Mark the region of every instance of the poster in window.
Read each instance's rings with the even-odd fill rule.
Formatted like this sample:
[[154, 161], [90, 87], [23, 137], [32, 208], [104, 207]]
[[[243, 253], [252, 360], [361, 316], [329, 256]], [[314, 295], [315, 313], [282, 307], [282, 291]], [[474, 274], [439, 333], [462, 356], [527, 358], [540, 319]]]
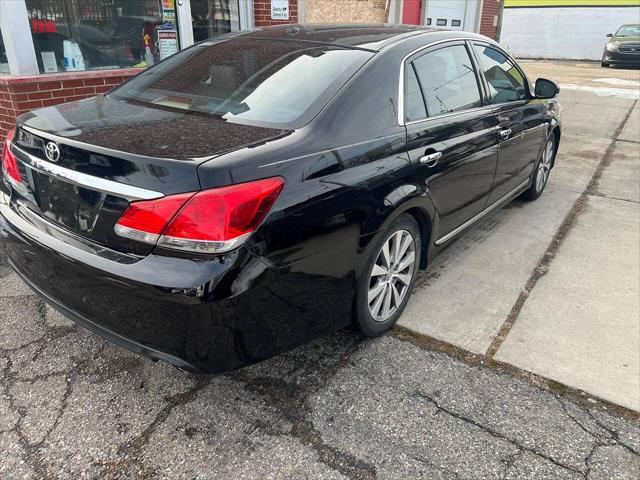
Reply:
[[160, 60], [163, 60], [178, 51], [178, 45], [177, 30], [158, 30], [157, 32], [159, 55]]
[[54, 73], [58, 72], [58, 67], [56, 57], [54, 51], [42, 51], [41, 54], [42, 61], [43, 63], [44, 73]]
[[271, 0], [271, 20], [289, 20], [289, 0]]
[[167, 21], [174, 22], [176, 17], [175, 10], [175, 4], [174, 0], [162, 0], [162, 15], [163, 21]]

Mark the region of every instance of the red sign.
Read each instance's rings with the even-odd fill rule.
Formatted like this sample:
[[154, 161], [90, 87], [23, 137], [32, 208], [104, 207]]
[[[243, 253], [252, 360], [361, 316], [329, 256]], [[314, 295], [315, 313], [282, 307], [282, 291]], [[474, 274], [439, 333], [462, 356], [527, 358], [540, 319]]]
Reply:
[[33, 33], [55, 33], [57, 30], [55, 22], [50, 20], [43, 20], [31, 19], [31, 29]]

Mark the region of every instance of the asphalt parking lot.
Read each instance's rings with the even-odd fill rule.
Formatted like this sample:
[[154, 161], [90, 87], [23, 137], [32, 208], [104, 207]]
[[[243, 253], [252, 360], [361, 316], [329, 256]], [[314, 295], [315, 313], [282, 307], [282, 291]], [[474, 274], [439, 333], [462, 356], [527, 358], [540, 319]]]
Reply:
[[557, 161], [544, 197], [530, 204], [517, 200], [458, 241], [423, 274], [399, 327], [382, 339], [362, 340], [352, 332], [342, 331], [254, 366], [217, 377], [189, 376], [168, 366], [138, 358], [93, 336], [44, 305], [18, 280], [0, 256], [0, 478], [181, 478], [474, 479], [480, 478], [591, 479], [638, 479], [640, 473], [640, 71], [601, 68], [591, 63], [522, 62], [529, 74], [559, 80], [565, 129]]

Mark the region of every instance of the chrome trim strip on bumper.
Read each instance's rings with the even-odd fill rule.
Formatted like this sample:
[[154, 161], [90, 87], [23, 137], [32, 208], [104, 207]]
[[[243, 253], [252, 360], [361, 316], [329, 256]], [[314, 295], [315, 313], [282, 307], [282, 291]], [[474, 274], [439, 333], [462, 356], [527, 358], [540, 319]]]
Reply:
[[124, 198], [130, 201], [141, 200], [150, 200], [164, 197], [164, 193], [149, 190], [113, 181], [71, 170], [36, 157], [21, 149], [14, 144], [11, 148], [20, 155], [16, 157], [19, 161], [28, 167], [40, 173], [54, 177], [77, 186]]
[[446, 235], [435, 241], [435, 245], [441, 245], [486, 215], [495, 209], [507, 203], [507, 200], [512, 198], [530, 184], [530, 179], [529, 178], [511, 191], [478, 214]]

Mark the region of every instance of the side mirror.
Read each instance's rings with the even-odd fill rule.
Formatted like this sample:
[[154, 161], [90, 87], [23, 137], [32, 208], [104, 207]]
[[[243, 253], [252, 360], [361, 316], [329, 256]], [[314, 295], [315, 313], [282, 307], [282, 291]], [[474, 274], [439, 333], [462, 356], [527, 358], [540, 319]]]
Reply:
[[550, 99], [555, 97], [560, 91], [559, 86], [553, 81], [543, 78], [538, 78], [535, 84], [535, 97], [542, 99]]
[[613, 36], [613, 34], [609, 33], [610, 34], [606, 34], [607, 39], [608, 38], [612, 38]]

